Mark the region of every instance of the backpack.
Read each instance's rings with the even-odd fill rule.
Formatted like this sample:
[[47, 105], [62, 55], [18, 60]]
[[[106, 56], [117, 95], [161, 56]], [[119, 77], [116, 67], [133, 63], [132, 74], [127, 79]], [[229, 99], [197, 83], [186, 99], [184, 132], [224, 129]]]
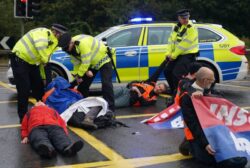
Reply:
[[[114, 115], [113, 112], [108, 110], [108, 105], [106, 101], [102, 98], [98, 97], [90, 97], [80, 100], [72, 105], [66, 110], [61, 114], [61, 116], [68, 124], [69, 125], [82, 128], [87, 128], [83, 126], [82, 122], [85, 118], [86, 114], [89, 117], [93, 118], [94, 124], [96, 124], [98, 128], [105, 128], [111, 126], [117, 126], [119, 125], [127, 127], [126, 125], [116, 120]], [[96, 108], [99, 107], [100, 109], [94, 112], [91, 108]], [[93, 115], [92, 111], [93, 112], [95, 113]]]
[[[105, 114], [105, 115], [97, 117], [94, 120], [94, 124], [96, 124], [99, 130], [101, 128], [114, 127], [121, 126], [128, 127], [127, 125], [121, 122], [116, 120], [114, 115], [113, 112], [109, 111]], [[81, 123], [84, 119], [86, 115], [84, 112], [80, 112], [76, 111], [72, 116], [67, 123], [68, 123], [68, 125], [81, 128], [88, 129]]]

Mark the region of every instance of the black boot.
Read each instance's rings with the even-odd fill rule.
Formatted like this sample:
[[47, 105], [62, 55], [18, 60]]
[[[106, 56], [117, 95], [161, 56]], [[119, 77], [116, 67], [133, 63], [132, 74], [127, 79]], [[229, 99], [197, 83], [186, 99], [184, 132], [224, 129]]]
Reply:
[[67, 156], [73, 156], [74, 155], [83, 148], [84, 144], [80, 139], [79, 141], [77, 141], [73, 143], [64, 149], [63, 154]]
[[43, 144], [42, 144], [38, 146], [38, 150], [37, 151], [40, 156], [46, 158], [50, 158], [48, 159], [55, 157], [56, 155], [56, 151], [54, 149], [50, 149], [47, 145]]
[[187, 141], [185, 137], [184, 139], [180, 145], [179, 147], [179, 151], [182, 155], [186, 156], [190, 155], [190, 145], [188, 141]]

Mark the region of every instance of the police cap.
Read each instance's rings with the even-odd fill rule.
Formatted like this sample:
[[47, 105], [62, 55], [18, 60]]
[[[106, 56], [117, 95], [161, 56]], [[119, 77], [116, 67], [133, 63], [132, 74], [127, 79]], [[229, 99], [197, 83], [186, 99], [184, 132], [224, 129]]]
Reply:
[[54, 23], [54, 25], [53, 23], [51, 28], [61, 33], [64, 33], [68, 31], [68, 29], [64, 26], [63, 25]]
[[177, 15], [183, 18], [188, 18], [190, 15], [190, 10], [186, 9], [180, 9], [182, 10], [178, 10], [176, 13]]
[[62, 50], [64, 50], [68, 49], [68, 47], [71, 41], [71, 37], [70, 33], [65, 33], [59, 38], [58, 45], [58, 46], [62, 48]]

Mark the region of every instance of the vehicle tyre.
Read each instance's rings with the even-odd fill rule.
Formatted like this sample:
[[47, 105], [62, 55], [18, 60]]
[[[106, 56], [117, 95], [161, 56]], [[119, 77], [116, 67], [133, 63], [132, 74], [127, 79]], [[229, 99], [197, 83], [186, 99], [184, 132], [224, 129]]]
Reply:
[[60, 76], [66, 79], [67, 81], [68, 79], [68, 78], [64, 70], [61, 68], [55, 65], [51, 64], [50, 63], [51, 73], [52, 79], [57, 78], [55, 77]]

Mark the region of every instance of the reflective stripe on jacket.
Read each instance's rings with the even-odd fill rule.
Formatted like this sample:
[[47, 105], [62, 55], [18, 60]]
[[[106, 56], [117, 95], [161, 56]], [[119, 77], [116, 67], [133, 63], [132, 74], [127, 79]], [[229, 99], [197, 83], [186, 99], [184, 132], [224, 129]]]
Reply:
[[189, 23], [186, 25], [182, 25], [179, 23], [176, 25], [170, 36], [168, 40], [168, 44], [167, 51], [166, 55], [171, 55], [172, 60], [173, 59], [175, 59], [180, 55], [182, 55], [194, 53], [198, 53], [199, 48], [198, 43], [198, 33], [197, 28], [194, 26], [190, 20]]
[[88, 69], [91, 68], [98, 70], [106, 63], [111, 61], [109, 57], [107, 57], [107, 47], [100, 41], [91, 36], [87, 35], [78, 35], [74, 37], [73, 38], [74, 41], [79, 41], [79, 43], [76, 47], [77, 53], [79, 53], [78, 57], [71, 56], [71, 62], [72, 62], [74, 66], [73, 71], [70, 72], [74, 75], [83, 76]]
[[54, 35], [49, 29], [45, 28], [38, 28], [31, 30], [24, 35], [15, 45], [12, 51], [14, 53], [20, 58], [26, 62], [33, 65], [38, 65], [41, 63], [47, 63], [49, 60], [50, 56], [56, 49], [58, 42], [57, 38]]

